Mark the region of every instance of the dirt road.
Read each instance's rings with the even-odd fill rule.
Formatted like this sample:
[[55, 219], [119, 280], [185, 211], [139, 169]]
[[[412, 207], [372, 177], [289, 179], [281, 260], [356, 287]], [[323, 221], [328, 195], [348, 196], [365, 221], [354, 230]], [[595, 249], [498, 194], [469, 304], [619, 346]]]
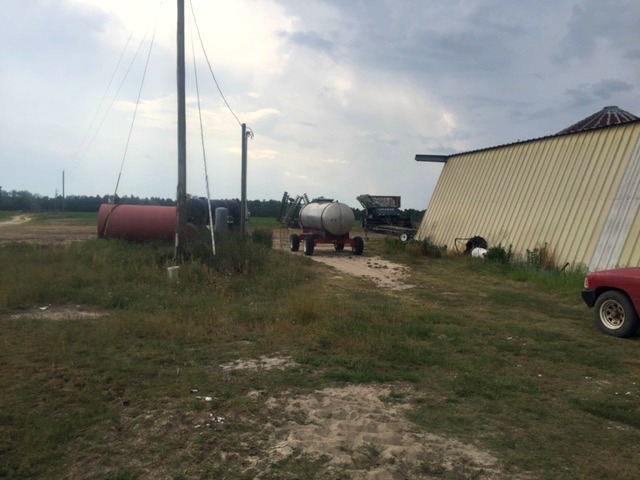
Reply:
[[[363, 278], [373, 282], [378, 288], [393, 290], [402, 290], [415, 287], [405, 282], [410, 272], [407, 267], [388, 261], [376, 256], [370, 257], [366, 255], [366, 241], [364, 255], [353, 255], [348, 245], [342, 252], [336, 252], [332, 244], [324, 245], [317, 245], [312, 256], [308, 257], [313, 260], [330, 266], [343, 273]], [[289, 237], [291, 231], [284, 229], [274, 231], [274, 247], [295, 255], [305, 255], [301, 252], [291, 252], [289, 246]]]
[[28, 222], [31, 218], [27, 215], [17, 215], [8, 220], [0, 221], [0, 228], [5, 227], [9, 227], [22, 224]]
[[35, 223], [29, 215], [19, 215], [8, 220], [0, 222], [0, 245], [12, 242], [21, 242], [43, 244], [68, 244], [76, 241], [80, 241], [95, 238], [97, 234], [96, 227], [90, 226], [67, 225], [64, 220], [54, 219]]

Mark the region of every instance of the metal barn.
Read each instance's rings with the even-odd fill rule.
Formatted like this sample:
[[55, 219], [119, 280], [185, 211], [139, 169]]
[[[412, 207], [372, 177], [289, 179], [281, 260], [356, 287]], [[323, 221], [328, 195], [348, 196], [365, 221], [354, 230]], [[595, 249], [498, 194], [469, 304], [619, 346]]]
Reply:
[[586, 265], [591, 271], [620, 266], [640, 266], [640, 119], [616, 107], [606, 107], [599, 112], [552, 136], [446, 156], [432, 155], [416, 155], [416, 161], [437, 161], [445, 164], [417, 235], [418, 239], [430, 238], [435, 244], [453, 246], [456, 238], [483, 236], [492, 247], [501, 243], [506, 249], [510, 244], [517, 255], [544, 245], [555, 254], [559, 264]]

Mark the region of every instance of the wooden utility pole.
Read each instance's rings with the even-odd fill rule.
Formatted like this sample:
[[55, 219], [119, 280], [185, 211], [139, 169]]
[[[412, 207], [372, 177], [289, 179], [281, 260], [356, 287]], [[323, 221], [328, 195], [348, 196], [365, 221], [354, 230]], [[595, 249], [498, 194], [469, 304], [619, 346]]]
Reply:
[[247, 152], [247, 134], [246, 123], [241, 125], [242, 129], [242, 145], [241, 178], [241, 197], [240, 214], [241, 218], [240, 221], [241, 235], [246, 235], [248, 230], [247, 225]]
[[178, 174], [177, 197], [177, 226], [175, 240], [174, 258], [177, 264], [183, 259], [186, 247], [187, 209], [186, 180], [186, 143], [185, 68], [184, 11], [184, 0], [177, 0], [177, 96], [178, 118]]
[[65, 172], [63, 169], [62, 176], [62, 213], [65, 213]]

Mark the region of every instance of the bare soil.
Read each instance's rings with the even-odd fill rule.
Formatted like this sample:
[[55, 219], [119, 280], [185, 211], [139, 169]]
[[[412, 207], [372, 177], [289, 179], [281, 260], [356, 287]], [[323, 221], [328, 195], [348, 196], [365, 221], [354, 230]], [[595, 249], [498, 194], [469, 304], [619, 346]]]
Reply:
[[[376, 256], [370, 257], [366, 255], [366, 241], [365, 244], [365, 255], [354, 255], [347, 245], [343, 251], [335, 251], [334, 246], [330, 244], [322, 244], [316, 245], [313, 254], [308, 258], [332, 267], [342, 273], [363, 278], [371, 282], [379, 288], [389, 290], [402, 290], [416, 287], [405, 282], [411, 270], [404, 266], [388, 261]], [[296, 255], [304, 255], [301, 250], [297, 252], [291, 252], [289, 246], [289, 237], [292, 231], [284, 229], [274, 230], [274, 248], [289, 252]]]
[[108, 312], [96, 310], [85, 306], [77, 305], [56, 305], [47, 304], [43, 305], [37, 305], [30, 309], [18, 312], [14, 312], [4, 315], [0, 314], [0, 319], [5, 318], [10, 320], [33, 319], [57, 321], [62, 320], [71, 320], [90, 319], [102, 317], [108, 315]]
[[0, 222], [0, 245], [13, 242], [22, 242], [40, 244], [68, 244], [73, 242], [86, 240], [97, 236], [97, 227], [65, 225], [63, 220], [59, 222], [52, 220], [42, 223], [35, 223], [29, 215], [19, 215], [8, 220]]
[[455, 440], [419, 431], [403, 414], [412, 407], [406, 401], [416, 393], [406, 389], [408, 395], [403, 403], [388, 402], [391, 391], [388, 386], [370, 385], [352, 385], [341, 388], [327, 388], [308, 395], [284, 396], [280, 398], [269, 398], [266, 402], [274, 417], [279, 417], [284, 420], [275, 427], [275, 439], [269, 451], [272, 462], [303, 455], [326, 459], [335, 478], [388, 480], [405, 479], [506, 479], [515, 477], [504, 473], [498, 460], [489, 454]]

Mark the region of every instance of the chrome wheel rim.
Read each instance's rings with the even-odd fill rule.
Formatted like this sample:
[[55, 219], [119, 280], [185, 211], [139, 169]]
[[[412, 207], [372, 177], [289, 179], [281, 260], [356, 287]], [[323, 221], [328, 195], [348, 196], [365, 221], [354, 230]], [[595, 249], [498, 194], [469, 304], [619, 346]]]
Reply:
[[625, 312], [622, 306], [617, 302], [610, 300], [603, 302], [600, 308], [600, 318], [603, 324], [608, 328], [612, 330], [617, 330], [624, 324], [625, 318]]

